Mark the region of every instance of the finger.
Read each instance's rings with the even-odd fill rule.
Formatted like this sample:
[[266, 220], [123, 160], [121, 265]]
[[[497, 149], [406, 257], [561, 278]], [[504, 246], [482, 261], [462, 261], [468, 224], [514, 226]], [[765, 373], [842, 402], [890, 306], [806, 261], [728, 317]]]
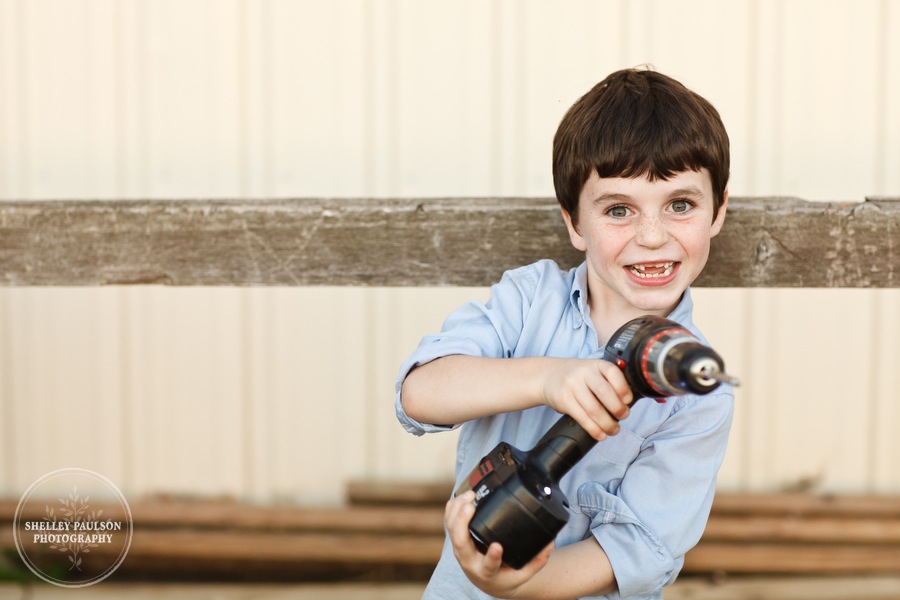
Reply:
[[589, 384], [600, 402], [613, 419], [620, 420], [627, 418], [630, 413], [629, 405], [633, 400], [633, 394], [622, 373], [616, 366], [606, 361], [597, 361], [597, 377], [591, 378]]
[[502, 566], [502, 558], [503, 550], [501, 544], [498, 542], [492, 542], [489, 546], [484, 558], [483, 567], [483, 574], [487, 577], [492, 577], [498, 573]]
[[596, 412], [597, 399], [591, 394], [583, 394], [581, 399], [576, 396], [574, 404], [567, 412], [568, 416], [574, 419], [590, 436], [599, 441], [606, 440], [607, 434], [594, 417], [588, 413], [585, 406], [591, 406]]
[[469, 533], [469, 525], [476, 509], [473, 504], [474, 492], [469, 491], [449, 501], [445, 513], [445, 522], [450, 540], [458, 559], [463, 560], [477, 551]]
[[[594, 374], [586, 379], [584, 388], [578, 391], [575, 399], [589, 421], [587, 425], [581, 424], [595, 439], [602, 440], [608, 435], [615, 435], [620, 431], [619, 420], [606, 405], [610, 404], [615, 408], [618, 402], [613, 389], [598, 372]], [[570, 415], [574, 418], [578, 419], [577, 415]], [[618, 405], [621, 407], [627, 409], [624, 405]]]
[[598, 369], [605, 379], [611, 385], [619, 399], [627, 406], [631, 405], [635, 399], [630, 386], [622, 370], [617, 366], [611, 362], [601, 359], [598, 363]]
[[601, 429], [606, 433], [612, 435], [616, 434], [619, 429], [618, 418], [609, 412], [607, 405], [615, 400], [610, 400], [614, 393], [608, 383], [598, 376], [597, 380], [588, 382], [588, 386], [584, 392], [583, 397], [579, 400], [583, 405], [587, 414], [597, 425]]
[[[473, 500], [474, 502], [474, 492], [468, 491], [463, 494], [452, 499], [447, 503], [445, 511], [445, 524], [451, 532], [461, 529], [467, 529], [468, 522], [472, 519], [467, 513], [470, 509], [474, 509]], [[460, 526], [465, 524], [465, 528]]]

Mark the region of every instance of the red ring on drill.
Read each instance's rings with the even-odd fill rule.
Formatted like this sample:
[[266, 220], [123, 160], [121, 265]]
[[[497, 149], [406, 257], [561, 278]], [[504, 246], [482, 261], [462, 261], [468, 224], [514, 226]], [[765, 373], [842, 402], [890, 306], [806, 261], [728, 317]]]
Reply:
[[662, 337], [672, 332], [690, 334], [685, 328], [667, 328], [653, 335], [645, 343], [640, 362], [640, 368], [646, 382], [652, 389], [663, 396], [667, 396], [671, 395], [669, 392], [659, 389], [654, 383], [648, 368], [648, 364], [649, 354], [653, 345]]

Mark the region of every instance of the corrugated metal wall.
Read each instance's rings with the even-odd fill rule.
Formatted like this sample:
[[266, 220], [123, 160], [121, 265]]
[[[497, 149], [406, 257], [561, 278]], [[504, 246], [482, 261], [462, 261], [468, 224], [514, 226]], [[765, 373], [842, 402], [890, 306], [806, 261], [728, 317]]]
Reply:
[[[867, 195], [900, 193], [900, 3], [887, 0], [592, 1], [278, 0], [0, 0], [0, 198], [17, 199], [360, 196], [550, 196], [549, 142], [566, 107], [614, 68], [646, 63], [677, 77], [716, 103], [733, 137], [732, 195], [794, 195], [809, 199], [860, 200]], [[73, 466], [99, 470], [132, 495], [156, 492], [233, 495], [260, 501], [338, 502], [348, 477], [446, 478], [453, 471], [453, 434], [417, 439], [402, 432], [392, 414], [392, 379], [401, 359], [459, 303], [484, 296], [484, 289], [214, 289], [143, 287], [99, 289], [0, 289], [0, 493], [15, 495], [51, 469]], [[900, 410], [893, 397], [900, 384], [900, 290], [697, 290], [698, 320], [743, 381], [734, 436], [722, 475], [722, 487], [752, 489], [804, 486], [841, 491], [900, 492]]]

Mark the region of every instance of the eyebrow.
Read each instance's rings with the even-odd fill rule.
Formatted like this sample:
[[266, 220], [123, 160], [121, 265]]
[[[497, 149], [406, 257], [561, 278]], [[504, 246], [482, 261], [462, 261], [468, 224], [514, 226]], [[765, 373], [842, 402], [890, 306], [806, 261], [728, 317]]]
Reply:
[[[632, 196], [627, 194], [615, 192], [604, 192], [592, 200], [592, 203], [597, 204], [603, 202], [618, 202], [631, 200]], [[705, 193], [699, 188], [693, 185], [674, 189], [669, 192], [668, 197], [690, 196], [691, 197], [703, 197]]]
[[688, 187], [679, 188], [674, 190], [670, 193], [670, 197], [673, 196], [690, 196], [701, 197], [704, 195], [702, 190], [694, 186], [686, 186]]
[[592, 203], [597, 204], [603, 202], [617, 202], [630, 200], [632, 196], [626, 194], [610, 192], [604, 192], [592, 200]]

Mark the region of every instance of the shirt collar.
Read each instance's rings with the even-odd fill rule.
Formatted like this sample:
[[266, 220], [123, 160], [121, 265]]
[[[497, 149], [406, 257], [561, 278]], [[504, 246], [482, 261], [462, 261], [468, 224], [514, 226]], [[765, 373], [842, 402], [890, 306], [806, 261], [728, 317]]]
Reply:
[[588, 286], [587, 285], [587, 266], [586, 262], [582, 262], [575, 270], [570, 293], [570, 302], [574, 310], [573, 329], [577, 329], [583, 325], [587, 319], [586, 310], [587, 306], [585, 301], [587, 297]]
[[673, 310], [667, 317], [667, 318], [680, 324], [690, 330], [694, 330], [692, 319], [693, 305], [690, 286], [684, 292], [680, 301]]

